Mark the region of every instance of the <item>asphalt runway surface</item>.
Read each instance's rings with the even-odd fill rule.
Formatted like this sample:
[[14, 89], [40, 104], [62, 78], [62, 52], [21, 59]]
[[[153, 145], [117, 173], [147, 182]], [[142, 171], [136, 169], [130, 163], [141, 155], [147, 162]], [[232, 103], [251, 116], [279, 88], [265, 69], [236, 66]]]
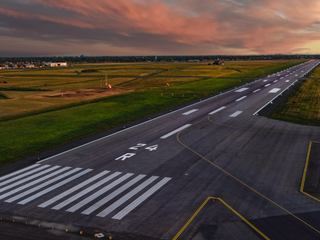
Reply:
[[310, 141], [320, 141], [320, 128], [287, 123], [258, 116], [260, 110], [299, 79], [304, 77], [318, 65], [320, 61], [311, 61], [260, 79], [248, 84], [148, 121], [65, 151], [0, 177], [0, 226], [3, 230], [1, 239], [94, 239], [94, 233], [102, 233], [106, 236], [113, 235], [115, 239], [184, 239], [201, 240], [216, 239], [320, 239], [320, 203], [299, 192], [304, 167]]

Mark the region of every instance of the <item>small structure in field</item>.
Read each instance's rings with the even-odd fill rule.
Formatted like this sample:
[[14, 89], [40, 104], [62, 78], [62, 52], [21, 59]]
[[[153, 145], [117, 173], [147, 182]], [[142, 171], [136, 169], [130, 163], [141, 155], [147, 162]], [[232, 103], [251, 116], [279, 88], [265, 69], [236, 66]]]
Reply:
[[58, 62], [52, 63], [54, 62], [47, 62], [49, 63], [44, 63], [45, 66], [56, 67], [67, 67], [68, 66], [67, 62]]

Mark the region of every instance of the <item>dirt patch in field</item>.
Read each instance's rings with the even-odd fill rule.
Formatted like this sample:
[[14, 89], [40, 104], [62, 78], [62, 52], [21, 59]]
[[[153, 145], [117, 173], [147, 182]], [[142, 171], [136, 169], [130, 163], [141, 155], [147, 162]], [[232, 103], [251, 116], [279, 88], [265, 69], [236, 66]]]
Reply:
[[79, 90], [69, 91], [56, 91], [49, 93], [39, 95], [31, 96], [29, 97], [32, 98], [40, 98], [61, 99], [80, 99], [84, 100], [98, 98], [102, 97], [115, 95], [129, 92], [133, 92], [128, 90], [124, 90], [116, 89], [118, 90], [112, 89], [77, 89]]

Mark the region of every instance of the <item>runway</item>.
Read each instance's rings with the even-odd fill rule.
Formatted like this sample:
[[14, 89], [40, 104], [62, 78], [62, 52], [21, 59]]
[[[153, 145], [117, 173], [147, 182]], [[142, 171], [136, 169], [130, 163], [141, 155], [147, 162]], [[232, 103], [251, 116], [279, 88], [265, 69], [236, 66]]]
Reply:
[[[0, 177], [0, 217], [39, 225], [54, 226], [62, 229], [66, 228], [75, 233], [81, 231], [118, 234], [121, 239], [285, 239], [320, 239], [320, 203], [299, 192], [303, 172], [310, 141], [320, 141], [320, 128], [287, 123], [259, 116], [259, 111], [277, 97], [319, 65], [319, 61], [311, 61], [255, 81], [135, 126], [101, 138], [50, 157], [27, 167]], [[55, 236], [53, 231], [46, 234]], [[14, 236], [9, 231], [8, 238]], [[25, 234], [32, 234], [27, 229]]]

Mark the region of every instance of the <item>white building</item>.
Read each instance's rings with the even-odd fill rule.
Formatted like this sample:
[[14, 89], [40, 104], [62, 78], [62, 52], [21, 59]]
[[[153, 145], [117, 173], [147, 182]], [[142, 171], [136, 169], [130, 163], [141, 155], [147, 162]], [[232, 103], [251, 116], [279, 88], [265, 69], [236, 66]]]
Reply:
[[67, 67], [67, 62], [58, 62], [54, 63], [51, 62], [47, 63], [43, 63], [47, 66], [54, 67]]

